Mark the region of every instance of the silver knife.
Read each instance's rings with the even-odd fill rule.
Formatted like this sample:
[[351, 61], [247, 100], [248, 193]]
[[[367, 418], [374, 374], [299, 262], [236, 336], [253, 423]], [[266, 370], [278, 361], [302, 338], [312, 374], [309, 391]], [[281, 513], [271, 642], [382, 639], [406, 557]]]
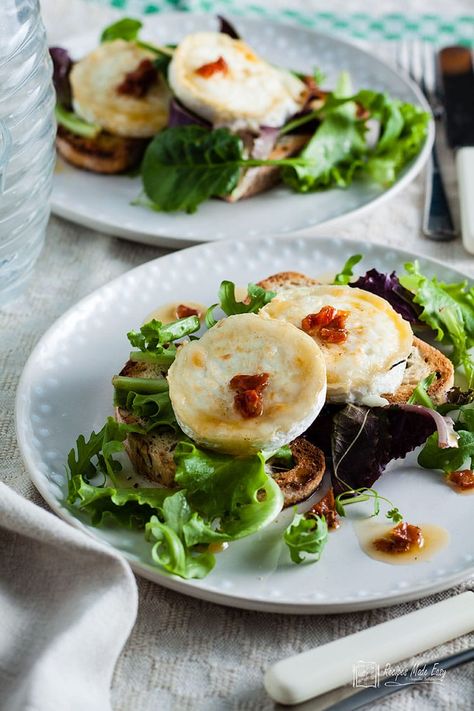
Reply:
[[466, 47], [454, 46], [445, 48], [439, 52], [440, 71], [443, 90], [443, 103], [445, 111], [447, 135], [450, 146], [456, 150], [456, 168], [458, 183], [461, 219], [461, 231], [464, 246], [469, 253], [474, 254], [474, 71], [471, 51]]

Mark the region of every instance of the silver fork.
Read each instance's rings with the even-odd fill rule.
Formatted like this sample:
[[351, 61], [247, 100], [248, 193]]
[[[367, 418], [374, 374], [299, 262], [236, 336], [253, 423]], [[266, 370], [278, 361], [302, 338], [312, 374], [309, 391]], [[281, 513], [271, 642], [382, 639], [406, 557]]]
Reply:
[[[443, 112], [443, 106], [436, 88], [436, 58], [435, 49], [426, 43], [419, 40], [402, 40], [396, 47], [396, 63], [419, 87], [425, 96], [432, 110], [435, 120], [435, 131], [442, 131], [440, 123]], [[455, 238], [457, 234], [453, 222], [441, 174], [437, 148], [435, 140], [426, 173], [425, 197], [422, 228], [424, 235], [430, 239], [438, 241], [449, 241]]]

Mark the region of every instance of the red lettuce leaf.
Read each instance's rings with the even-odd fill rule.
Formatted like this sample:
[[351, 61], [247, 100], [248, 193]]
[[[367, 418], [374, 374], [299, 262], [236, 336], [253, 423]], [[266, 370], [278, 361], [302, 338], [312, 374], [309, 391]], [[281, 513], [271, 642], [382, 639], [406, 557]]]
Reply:
[[180, 102], [175, 98], [173, 98], [170, 103], [168, 123], [168, 127], [173, 127], [191, 125], [197, 125], [206, 128], [211, 128], [211, 123], [204, 119], [198, 116], [188, 109]]
[[67, 50], [60, 47], [50, 47], [49, 51], [53, 64], [53, 82], [58, 102], [67, 110], [71, 109], [72, 103], [72, 96], [69, 78], [70, 72], [73, 66], [73, 62]]
[[414, 324], [421, 325], [419, 319], [419, 315], [422, 309], [413, 301], [413, 294], [402, 286], [395, 272], [388, 274], [382, 273], [375, 269], [371, 269], [363, 276], [362, 276], [355, 282], [350, 283], [349, 286], [359, 288], [365, 290], [381, 297], [388, 301], [394, 309], [406, 320]]
[[221, 15], [217, 15], [219, 23], [219, 32], [226, 34], [233, 39], [240, 39], [240, 36], [234, 26], [227, 20]]
[[411, 451], [423, 443], [436, 429], [436, 423], [429, 411], [425, 408], [420, 408], [416, 411], [406, 411], [396, 406], [371, 408], [352, 404], [343, 406], [335, 405], [326, 406], [306, 434], [311, 441], [322, 449], [326, 456], [336, 494], [349, 489], [370, 488], [381, 475], [390, 461], [403, 458]]

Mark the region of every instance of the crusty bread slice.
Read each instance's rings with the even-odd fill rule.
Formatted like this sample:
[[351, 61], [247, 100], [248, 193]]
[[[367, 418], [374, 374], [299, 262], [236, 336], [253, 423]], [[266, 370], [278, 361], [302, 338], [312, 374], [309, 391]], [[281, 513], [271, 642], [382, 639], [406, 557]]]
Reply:
[[392, 404], [405, 404], [420, 381], [432, 373], [436, 373], [436, 379], [428, 389], [428, 394], [436, 405], [446, 402], [446, 393], [453, 387], [454, 379], [454, 369], [450, 360], [437, 349], [418, 338], [414, 337], [412, 351], [408, 359], [402, 384], [394, 394], [384, 396]]
[[[412, 351], [409, 356], [402, 384], [395, 393], [383, 395], [392, 404], [405, 404], [420, 381], [432, 373], [436, 373], [436, 379], [427, 391], [435, 404], [445, 403], [448, 390], [453, 386], [454, 376], [454, 370], [451, 361], [437, 349], [418, 338], [414, 335]], [[257, 284], [263, 288], [278, 292], [283, 289], [296, 286], [310, 286], [318, 283], [314, 278], [295, 272], [282, 272], [266, 278]]]
[[67, 162], [79, 168], [93, 172], [105, 174], [118, 174], [134, 168], [139, 164], [148, 142], [146, 139], [126, 138], [102, 132], [94, 138], [87, 138], [76, 135], [59, 125], [56, 141], [56, 146], [59, 153]]
[[[127, 452], [137, 473], [160, 485], [173, 488], [176, 469], [174, 459], [174, 451], [181, 438], [180, 434], [168, 429], [163, 428], [144, 435], [130, 432], [125, 443]], [[284, 507], [296, 504], [307, 499], [320, 485], [325, 469], [325, 460], [323, 452], [302, 437], [300, 437], [290, 444], [295, 465], [289, 470], [281, 470], [277, 468], [278, 462], [275, 462], [275, 470], [272, 475], [284, 493]], [[130, 377], [155, 378], [161, 375], [160, 367], [148, 363], [128, 361], [119, 375]], [[129, 424], [145, 424], [124, 408], [116, 407], [115, 414], [117, 421]]]
[[291, 469], [273, 473], [273, 477], [284, 494], [284, 508], [304, 501], [316, 491], [320, 485], [325, 472], [325, 457], [322, 451], [303, 437], [297, 437], [290, 445], [294, 461], [294, 465]]
[[[277, 166], [263, 166], [248, 169], [243, 173], [236, 187], [230, 194], [223, 198], [228, 202], [233, 203], [239, 200], [250, 197], [258, 193], [264, 192], [278, 183], [280, 178], [280, 168]], [[279, 138], [273, 150], [268, 157], [270, 160], [277, 160], [290, 157], [300, 152], [309, 140], [310, 136], [306, 135], [285, 135]]]
[[278, 273], [258, 282], [258, 286], [271, 291], [277, 292], [283, 289], [292, 287], [307, 286], [315, 285], [321, 282], [298, 272], [287, 271], [289, 272], [284, 272]]

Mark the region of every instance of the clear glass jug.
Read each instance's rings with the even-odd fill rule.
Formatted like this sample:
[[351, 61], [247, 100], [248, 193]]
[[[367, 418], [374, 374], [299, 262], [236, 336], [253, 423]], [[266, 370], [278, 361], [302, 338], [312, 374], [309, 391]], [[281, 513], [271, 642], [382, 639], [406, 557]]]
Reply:
[[18, 294], [30, 276], [43, 244], [46, 225], [49, 214], [49, 203], [55, 159], [55, 132], [54, 109], [55, 98], [52, 82], [52, 68], [47, 46], [45, 30], [40, 17], [38, 0], [0, 0], [0, 305]]

